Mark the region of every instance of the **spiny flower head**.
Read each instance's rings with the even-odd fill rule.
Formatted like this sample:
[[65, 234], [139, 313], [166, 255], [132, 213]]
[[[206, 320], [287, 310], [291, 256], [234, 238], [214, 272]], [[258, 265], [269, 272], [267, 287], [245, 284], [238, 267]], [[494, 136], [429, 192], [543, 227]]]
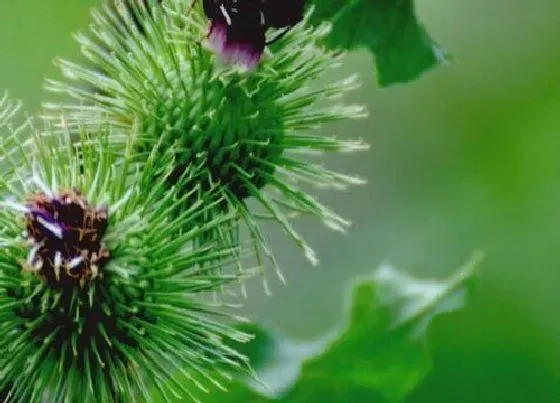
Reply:
[[[195, 247], [192, 240], [217, 227], [228, 229], [235, 217], [225, 214], [203, 222], [200, 218], [217, 199], [195, 189], [191, 195], [181, 194], [164, 182], [165, 173], [153, 174], [155, 153], [140, 166], [132, 162], [128, 145], [121, 156], [113, 152], [105, 132], [81, 136], [79, 157], [68, 132], [65, 136], [32, 133], [27, 141], [16, 129], [4, 137], [0, 148], [7, 173], [0, 180], [0, 391], [6, 391], [6, 402], [77, 401], [150, 401], [153, 391], [167, 398], [196, 400], [196, 389], [207, 391], [212, 387], [225, 388], [225, 382], [239, 372], [251, 374], [247, 359], [229, 346], [231, 341], [246, 342], [251, 336], [232, 328], [235, 317], [222, 312], [223, 304], [210, 297], [227, 291], [228, 285], [239, 280], [238, 273], [227, 270], [235, 252], [208, 242], [204, 249]], [[193, 178], [186, 172], [175, 185], [183, 188]], [[191, 205], [179, 211], [176, 204], [184, 204], [187, 197]]]
[[[67, 61], [59, 61], [66, 82], [49, 81], [47, 86], [51, 91], [71, 98], [71, 102], [45, 104], [52, 119], [63, 110], [71, 129], [76, 123], [96, 127], [101, 117], [107, 118], [113, 127], [112, 141], [116, 148], [136, 130], [140, 133], [133, 147], [139, 162], [152, 152], [173, 152], [172, 171], [167, 183], [173, 184], [187, 167], [195, 166], [200, 168], [199, 182], [191, 182], [182, 190], [188, 193], [193, 185], [218, 194], [225, 201], [205, 217], [209, 218], [224, 212], [237, 211], [248, 229], [257, 251], [257, 259], [264, 251], [276, 268], [276, 263], [258, 223], [258, 218], [271, 219], [281, 224], [313, 263], [317, 262], [314, 252], [292, 226], [290, 218], [298, 213], [314, 215], [332, 229], [343, 231], [350, 223], [297, 186], [299, 182], [329, 189], [345, 189], [347, 185], [364, 183], [361, 179], [331, 171], [307, 158], [325, 152], [351, 152], [368, 148], [361, 140], [343, 140], [322, 135], [317, 129], [325, 123], [365, 116], [360, 106], [347, 106], [339, 102], [340, 97], [358, 85], [354, 76], [327, 86], [316, 82], [326, 71], [339, 64], [341, 55], [326, 51], [320, 44], [329, 27], [310, 28], [304, 20], [268, 49], [257, 68], [251, 72], [232, 66], [222, 66], [213, 51], [205, 46], [208, 22], [199, 3], [194, 7], [182, 0], [167, 0], [149, 9], [135, 2], [127, 6], [107, 7], [94, 11], [91, 33], [77, 36], [83, 53], [97, 70]], [[236, 234], [222, 232], [214, 235], [226, 244], [236, 243]], [[248, 198], [256, 199], [265, 210], [257, 213], [245, 203]]]

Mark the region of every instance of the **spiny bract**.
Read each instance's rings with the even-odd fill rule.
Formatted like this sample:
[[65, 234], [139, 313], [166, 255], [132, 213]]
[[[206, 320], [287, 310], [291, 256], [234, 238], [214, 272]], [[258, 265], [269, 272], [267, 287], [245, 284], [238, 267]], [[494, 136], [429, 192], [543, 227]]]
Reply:
[[[200, 219], [220, 198], [200, 191], [200, 185], [194, 186], [191, 194], [178, 193], [161, 180], [155, 182], [154, 152], [140, 167], [131, 162], [130, 147], [125, 145], [124, 155], [113, 154], [106, 132], [81, 136], [81, 161], [68, 135], [37, 134], [28, 124], [26, 130], [8, 130], [1, 143], [3, 175], [0, 179], [0, 389], [8, 402], [64, 401], [69, 402], [150, 401], [154, 391], [168, 398], [195, 398], [197, 388], [223, 387], [234, 373], [252, 374], [247, 360], [227, 344], [249, 341], [250, 336], [231, 327], [233, 316], [221, 312], [223, 307], [212, 296], [240, 278], [236, 272], [229, 272], [227, 266], [234, 254], [231, 250], [208, 244], [203, 248], [193, 247], [193, 239], [218, 226], [225, 228], [232, 225], [233, 216], [224, 214], [199, 225]], [[8, 105], [0, 111], [0, 124], [15, 110]], [[192, 204], [172, 216], [168, 213], [187, 200]], [[187, 171], [177, 182], [178, 187], [192, 179]], [[22, 134], [32, 132], [26, 141]]]
[[[101, 117], [106, 117], [114, 127], [111, 141], [117, 145], [137, 130], [140, 134], [133, 149], [140, 160], [156, 148], [160, 152], [174, 151], [173, 172], [168, 179], [171, 184], [187, 167], [197, 166], [201, 168], [200, 181], [186, 184], [185, 193], [195, 186], [216, 191], [224, 201], [206, 217], [220, 216], [223, 211], [238, 211], [258, 251], [263, 251], [277, 265], [258, 224], [258, 218], [277, 220], [313, 263], [317, 262], [314, 252], [290, 224], [290, 217], [299, 213], [315, 215], [331, 228], [343, 231], [350, 223], [297, 186], [301, 182], [329, 189], [341, 189], [350, 184], [364, 183], [362, 179], [330, 171], [319, 164], [310, 162], [308, 157], [323, 152], [350, 152], [369, 148], [360, 140], [341, 140], [323, 135], [316, 130], [324, 123], [365, 116], [361, 106], [346, 106], [336, 100], [358, 85], [354, 76], [326, 86], [315, 82], [328, 70], [339, 65], [341, 55], [326, 51], [320, 44], [328, 32], [328, 26], [312, 28], [302, 21], [269, 49], [256, 70], [248, 72], [236, 66], [222, 65], [214, 53], [205, 46], [209, 22], [204, 16], [199, 3], [192, 8], [190, 2], [182, 0], [164, 0], [161, 5], [151, 2], [138, 2], [123, 8], [124, 3], [94, 11], [90, 33], [77, 36], [84, 56], [94, 68], [66, 61], [59, 61], [66, 81], [48, 81], [47, 89], [72, 99], [72, 103], [47, 103], [47, 116], [55, 119], [63, 110], [70, 126], [84, 122], [90, 127], [97, 125]], [[245, 203], [248, 197], [256, 199], [265, 210], [257, 213]], [[227, 243], [236, 242], [236, 234], [221, 232], [218, 237]], [[152, 3], [150, 11], [141, 3]]]

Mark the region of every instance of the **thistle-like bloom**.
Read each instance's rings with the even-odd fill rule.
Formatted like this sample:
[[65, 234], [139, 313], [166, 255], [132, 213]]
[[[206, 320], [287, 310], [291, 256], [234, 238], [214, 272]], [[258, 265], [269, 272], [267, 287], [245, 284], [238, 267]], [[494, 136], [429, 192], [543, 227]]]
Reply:
[[[120, 156], [112, 152], [105, 133], [82, 137], [80, 160], [68, 134], [60, 136], [34, 134], [25, 143], [19, 129], [3, 137], [1, 151], [5, 173], [0, 179], [0, 387], [9, 402], [63, 401], [68, 402], [151, 401], [154, 393], [178, 399], [195, 398], [197, 388], [225, 387], [225, 382], [238, 373], [250, 373], [247, 360], [230, 347], [231, 341], [246, 342], [250, 336], [233, 328], [232, 316], [224, 314], [210, 294], [217, 293], [240, 278], [233, 270], [229, 275], [227, 265], [234, 255], [232, 251], [209, 243], [203, 248], [193, 247], [193, 239], [217, 227], [227, 228], [234, 217], [226, 214], [202, 222], [199, 216], [207, 214], [218, 200], [196, 185], [189, 196], [164, 183], [165, 173], [154, 175], [154, 160], [165, 156], [152, 153], [140, 167], [132, 162], [128, 146]], [[193, 178], [186, 172], [175, 185], [183, 187]], [[188, 199], [190, 205], [180, 210], [175, 207]]]
[[[215, 191], [224, 202], [205, 217], [210, 218], [229, 211], [238, 211], [256, 247], [258, 259], [264, 252], [277, 267], [258, 222], [259, 218], [271, 219], [279, 223], [303, 250], [312, 263], [318, 262], [314, 252], [292, 226], [290, 218], [300, 213], [315, 216], [332, 229], [343, 231], [350, 223], [297, 186], [299, 182], [329, 189], [345, 189], [347, 185], [364, 183], [361, 179], [327, 170], [322, 164], [312, 162], [312, 157], [325, 152], [343, 153], [368, 149], [361, 140], [342, 140], [321, 134], [317, 129], [325, 123], [365, 116], [363, 107], [340, 104], [340, 97], [358, 85], [354, 76], [325, 86], [318, 82], [319, 78], [339, 63], [341, 55], [327, 51], [320, 45], [329, 27], [310, 28], [305, 22], [298, 24], [270, 48], [254, 71], [248, 72], [219, 64], [213, 50], [205, 48], [208, 21], [199, 3], [194, 8], [185, 0], [167, 0], [149, 11], [140, 4], [94, 11], [90, 34], [77, 36], [83, 54], [97, 70], [67, 61], [59, 61], [66, 82], [49, 81], [47, 87], [54, 92], [72, 98], [69, 103], [52, 103], [45, 105], [53, 118], [63, 110], [70, 127], [84, 122], [89, 127], [97, 127], [100, 117], [107, 118], [113, 127], [112, 142], [116, 148], [136, 130], [140, 133], [133, 147], [139, 161], [153, 152], [173, 152], [171, 183], [188, 167], [200, 167], [200, 181], [189, 183], [183, 192], [190, 192], [192, 186]], [[215, 234], [224, 244], [235, 243], [237, 234], [223, 231]], [[256, 211], [245, 203], [249, 197], [258, 200], [264, 211]]]

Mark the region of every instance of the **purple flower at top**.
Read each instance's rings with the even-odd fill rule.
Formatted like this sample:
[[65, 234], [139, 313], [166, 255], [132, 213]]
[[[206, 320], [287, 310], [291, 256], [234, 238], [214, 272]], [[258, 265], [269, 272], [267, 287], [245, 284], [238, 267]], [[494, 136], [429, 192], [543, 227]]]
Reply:
[[[253, 68], [257, 66], [266, 46], [274, 42], [287, 32], [292, 27], [303, 19], [304, 5], [304, 0], [203, 0], [204, 12], [211, 21], [210, 30], [208, 36], [209, 44], [221, 57], [225, 62], [244, 65], [249, 68]], [[271, 40], [267, 40], [266, 33], [269, 28], [284, 29], [277, 37]]]

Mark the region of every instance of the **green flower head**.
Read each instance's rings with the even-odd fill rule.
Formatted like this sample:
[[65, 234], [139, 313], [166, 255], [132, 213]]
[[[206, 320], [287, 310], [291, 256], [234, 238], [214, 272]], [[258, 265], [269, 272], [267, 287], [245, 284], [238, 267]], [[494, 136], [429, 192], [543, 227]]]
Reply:
[[[230, 347], [232, 341], [247, 342], [251, 336], [232, 328], [234, 316], [223, 313], [223, 305], [236, 302], [225, 297], [218, 300], [214, 297], [229, 289], [228, 285], [239, 280], [239, 274], [227, 268], [237, 252], [208, 242], [204, 247], [195, 247], [193, 240], [216, 227], [226, 228], [235, 222], [235, 216], [223, 214], [203, 221], [199, 219], [223, 200], [196, 184], [187, 195], [183, 190], [191, 178], [187, 169], [172, 187], [165, 182], [166, 173], [152, 163], [157, 159], [173, 157], [154, 153], [147, 157], [140, 168], [131, 158], [133, 138], [118, 155], [112, 151], [107, 132], [81, 135], [80, 157], [68, 134], [60, 135], [38, 134], [27, 125], [27, 130], [10, 130], [2, 141], [1, 151], [5, 170], [0, 180], [0, 391], [5, 390], [8, 402], [63, 401], [67, 402], [150, 401], [153, 389], [167, 398], [195, 398], [197, 388], [205, 391], [212, 387], [223, 387], [233, 374], [251, 372], [246, 358]], [[0, 123], [15, 110], [6, 106], [0, 114]], [[188, 198], [190, 207], [177, 209]], [[25, 142], [22, 134], [32, 134]]]
[[[258, 260], [263, 251], [277, 267], [258, 222], [260, 218], [271, 219], [279, 223], [304, 251], [311, 262], [318, 262], [314, 252], [292, 226], [290, 218], [300, 213], [315, 216], [332, 229], [343, 231], [350, 223], [300, 188], [298, 182], [330, 189], [342, 189], [348, 185], [364, 183], [361, 179], [328, 170], [319, 163], [311, 162], [313, 157], [324, 152], [342, 153], [368, 149], [361, 140], [343, 140], [322, 135], [317, 129], [325, 123], [365, 116], [363, 107], [343, 105], [338, 99], [357, 85], [356, 77], [351, 77], [329, 85], [318, 84], [318, 79], [328, 70], [339, 65], [341, 55], [325, 50], [320, 44], [328, 32], [328, 26], [313, 28], [301, 22], [280, 40], [268, 47], [257, 68], [249, 72], [236, 65], [223, 65], [206, 43], [209, 24], [198, 1], [194, 7], [185, 0], [166, 0], [160, 5], [155, 2], [116, 2], [117, 6], [94, 11], [90, 32], [77, 37], [89, 66], [63, 61], [59, 62], [66, 81], [48, 81], [48, 89], [71, 99], [71, 103], [46, 103], [47, 115], [55, 118], [62, 109], [70, 126], [85, 123], [88, 128], [97, 126], [101, 116], [113, 125], [112, 143], [117, 147], [133, 133], [139, 132], [132, 151], [140, 161], [156, 149], [158, 153], [173, 152], [171, 173], [166, 181], [173, 185], [188, 167], [198, 166], [197, 180], [185, 184], [184, 193], [197, 186], [206, 191], [213, 191], [223, 202], [207, 213], [205, 220], [233, 210], [238, 213], [256, 247]], [[225, 244], [237, 243], [237, 233], [222, 231], [214, 235]], [[245, 202], [250, 198], [259, 202], [263, 209], [257, 212]], [[143, 3], [153, 4], [149, 10]]]

